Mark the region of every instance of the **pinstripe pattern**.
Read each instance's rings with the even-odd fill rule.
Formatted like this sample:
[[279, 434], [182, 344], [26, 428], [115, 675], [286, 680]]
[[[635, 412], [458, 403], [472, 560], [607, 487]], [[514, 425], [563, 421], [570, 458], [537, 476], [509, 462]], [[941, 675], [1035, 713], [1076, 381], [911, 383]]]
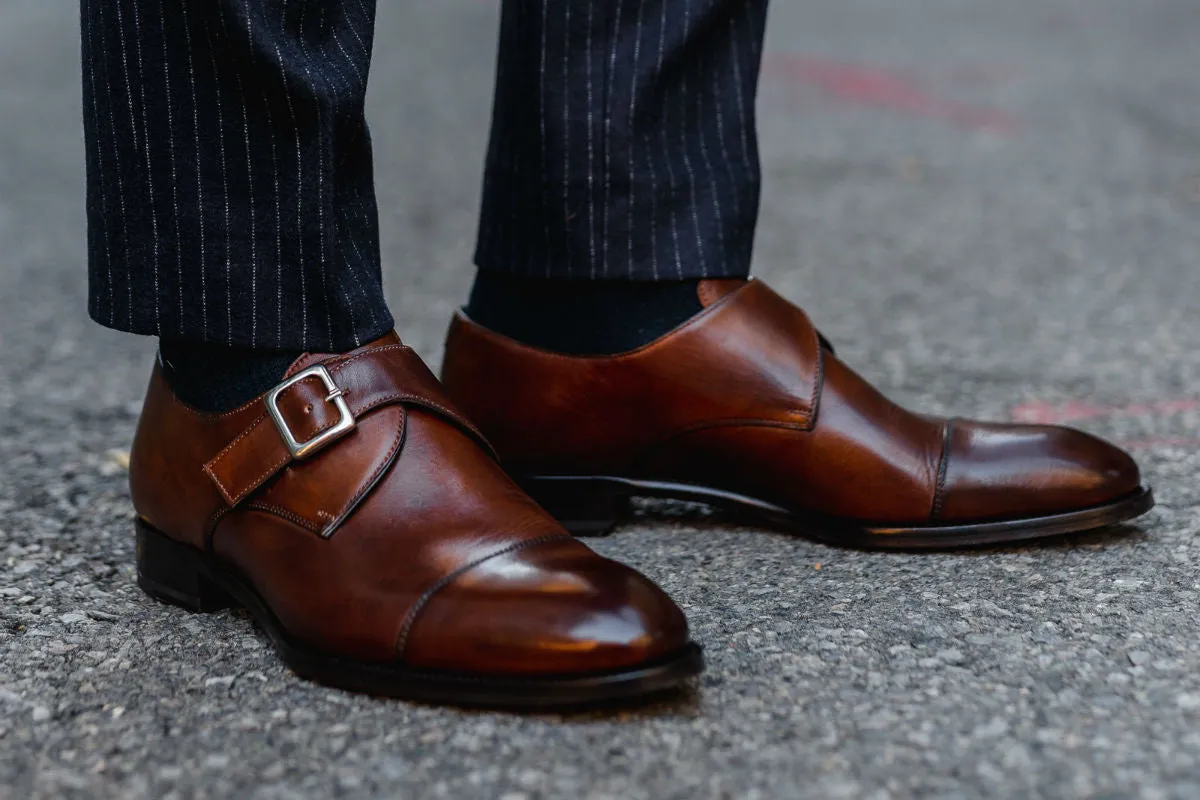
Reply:
[[382, 294], [370, 140], [363, 109], [373, 38], [374, 0], [81, 0], [88, 177], [90, 312], [100, 323], [139, 333], [172, 335], [242, 346], [295, 349], [346, 349], [388, 331], [393, 324]]
[[[371, 144], [363, 107], [373, 45], [375, 0], [81, 0], [84, 108], [88, 174], [90, 313], [100, 323], [126, 330], [253, 347], [344, 350], [386, 332], [393, 324], [383, 299]], [[760, 185], [754, 106], [767, 0], [503, 0], [499, 64], [476, 261], [484, 269], [560, 278], [646, 280], [746, 275], [749, 267]]]
[[[190, 27], [185, 27], [184, 35], [185, 39], [189, 80], [194, 152], [196, 166], [195, 173], [196, 202], [194, 208], [197, 224], [197, 265], [200, 278], [200, 312], [202, 329], [200, 339], [206, 339], [208, 331], [208, 291], [207, 284], [208, 256], [205, 219], [206, 213], [203, 177], [197, 163], [201, 153], [200, 124], [200, 112], [197, 89], [194, 46]], [[180, 291], [180, 326], [184, 325], [183, 291]], [[181, 0], [183, 13], [187, 15], [187, 0]], [[180, 277], [180, 286], [184, 282], [181, 268]], [[180, 247], [179, 251], [181, 255], [184, 249]], [[167, 40], [164, 36], [164, 48]]]
[[747, 275], [749, 270], [761, 183], [754, 108], [767, 8], [767, 0], [503, 0], [500, 57], [476, 259], [479, 268], [535, 276], [588, 279], [652, 280]]
[[[90, 209], [95, 202], [99, 207], [99, 223], [88, 228], [89, 250], [98, 251], [103, 247], [105, 266], [102, 273], [94, 275], [89, 304], [91, 315], [106, 322], [107, 326], [115, 324], [111, 240], [105, 180], [105, 163], [102, 149], [100, 145], [102, 123], [96, 99], [98, 89], [95, 64], [83, 64], [83, 77], [92, 101], [84, 110], [84, 123], [85, 139], [91, 143], [85, 154], [89, 167], [98, 176], [94, 186], [89, 185], [87, 202]], [[92, 41], [92, 22], [86, 15], [81, 21], [81, 39], [86, 43]]]
[[[672, 153], [672, 145], [668, 135], [669, 119], [667, 115], [672, 105], [666, 102], [662, 108], [658, 126], [661, 142], [661, 151], [657, 155], [649, 153], [647, 157], [651, 164], [660, 156], [667, 172], [669, 190], [672, 199], [678, 196], [678, 189], [671, 157]], [[665, 66], [666, 42], [669, 20], [667, 2], [662, 2], [662, 18], [660, 22], [658, 46], [658, 58], [656, 64], [656, 74], [661, 75]], [[684, 278], [680, 245], [679, 227], [677, 215], [672, 214], [669, 218], [669, 225], [675, 266], [678, 278]], [[651, 230], [657, 230], [658, 223], [656, 214], [656, 220]], [[660, 278], [656, 267], [654, 271], [655, 280]]]

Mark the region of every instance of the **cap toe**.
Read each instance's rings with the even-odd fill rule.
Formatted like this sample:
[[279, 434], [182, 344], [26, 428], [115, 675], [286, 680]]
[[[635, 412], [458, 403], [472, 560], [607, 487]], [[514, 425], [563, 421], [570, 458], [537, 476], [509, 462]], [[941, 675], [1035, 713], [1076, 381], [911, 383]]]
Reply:
[[941, 522], [964, 522], [1001, 519], [1014, 519], [1075, 511], [1109, 503], [1138, 491], [1141, 476], [1137, 465], [1127, 452], [1093, 435], [1069, 428], [1056, 426], [1011, 425], [956, 421], [949, 433], [940, 482], [934, 504], [934, 517]]
[[655, 661], [680, 651], [688, 644], [688, 627], [682, 611], [659, 587], [633, 569], [600, 556], [573, 539], [562, 536], [504, 552], [465, 570], [435, 592], [418, 610], [397, 647], [404, 663], [424, 668], [480, 673], [521, 675], [574, 674], [619, 670]]

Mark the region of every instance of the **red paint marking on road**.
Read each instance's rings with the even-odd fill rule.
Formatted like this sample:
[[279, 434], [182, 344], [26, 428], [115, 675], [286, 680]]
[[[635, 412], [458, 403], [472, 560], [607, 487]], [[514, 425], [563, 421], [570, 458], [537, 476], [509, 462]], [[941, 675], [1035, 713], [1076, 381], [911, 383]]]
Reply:
[[835, 99], [860, 105], [945, 121], [963, 128], [986, 131], [1002, 135], [1015, 135], [1021, 125], [1016, 117], [998, 109], [973, 106], [933, 95], [897, 73], [883, 69], [797, 55], [779, 54], [765, 58], [764, 71], [767, 76], [816, 87]]
[[1124, 405], [1112, 405], [1094, 404], [1083, 401], [1073, 401], [1057, 404], [1036, 400], [1016, 406], [1011, 411], [1012, 418], [1017, 421], [1044, 424], [1052, 424], [1105, 417], [1166, 416], [1191, 412], [1200, 410], [1200, 398], [1181, 398], [1147, 403], [1136, 403]]

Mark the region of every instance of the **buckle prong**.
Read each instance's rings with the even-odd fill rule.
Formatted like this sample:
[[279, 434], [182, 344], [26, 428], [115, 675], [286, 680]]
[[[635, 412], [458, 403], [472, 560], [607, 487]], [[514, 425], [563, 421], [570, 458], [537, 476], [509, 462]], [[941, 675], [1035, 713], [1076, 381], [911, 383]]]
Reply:
[[[301, 460], [315, 453], [329, 444], [354, 430], [356, 422], [345, 398], [343, 390], [337, 386], [325, 365], [316, 365], [298, 373], [272, 389], [265, 397], [266, 408], [293, 459]], [[328, 393], [324, 402], [333, 403], [339, 414], [339, 420], [335, 425], [306, 441], [298, 441], [279, 408], [278, 399], [283, 392], [300, 382], [313, 377], [319, 378], [325, 386]]]

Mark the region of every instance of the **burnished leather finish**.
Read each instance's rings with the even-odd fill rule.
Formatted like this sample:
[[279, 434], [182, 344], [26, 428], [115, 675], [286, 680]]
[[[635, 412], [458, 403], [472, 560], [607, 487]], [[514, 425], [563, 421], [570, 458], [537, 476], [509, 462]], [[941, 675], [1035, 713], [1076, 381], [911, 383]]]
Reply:
[[949, 520], [999, 518], [1015, 508], [1026, 514], [1050, 514], [1060, 510], [1096, 506], [1139, 490], [1139, 468], [1128, 454], [1097, 437], [1065, 427], [984, 423], [955, 420], [950, 434], [942, 488], [935, 503], [935, 518]]
[[[630, 654], [641, 654], [647, 661], [683, 647], [688, 640], [685, 620], [671, 599], [631, 569], [613, 570], [609, 563], [595, 556], [584, 561], [569, 539], [555, 538], [504, 553], [456, 576], [446, 588], [430, 599], [405, 633], [401, 648], [410, 660], [431, 667], [457, 671], [477, 669], [479, 664], [517, 674], [542, 672], [565, 673], [577, 668], [581, 658], [594, 670], [610, 670], [631, 666]], [[528, 651], [528, 627], [532, 624], [538, 626], [537, 653]], [[504, 597], [504, 614], [496, 614], [496, 597]], [[452, 642], [446, 639], [446, 629], [459, 632]]]
[[704, 311], [676, 330], [637, 350], [609, 357], [564, 356], [528, 347], [478, 326], [461, 313], [451, 322], [442, 376], [449, 394], [495, 445], [507, 469], [528, 485], [568, 487], [571, 493], [626, 486], [630, 494], [734, 498], [802, 523], [805, 518], [836, 529], [855, 533], [841, 538], [862, 545], [861, 533], [880, 536], [924, 530], [971, 530], [973, 526], [1070, 514], [1139, 496], [1140, 500], [1113, 515], [1005, 529], [1000, 539], [1024, 538], [1110, 522], [1150, 503], [1135, 463], [1119, 449], [1085, 433], [1061, 427], [988, 424], [916, 415], [893, 404], [836, 357], [802, 311], [760, 282], [702, 282]]
[[[584, 702], [663, 688], [699, 670], [682, 612], [658, 587], [632, 569], [601, 557], [574, 539], [499, 468], [482, 436], [452, 404], [415, 354], [392, 336], [344, 356], [307, 355], [290, 368], [289, 376], [323, 363], [352, 410], [356, 428], [304, 461], [292, 459], [261, 399], [225, 415], [199, 414], [176, 401], [156, 368], [131, 456], [131, 486], [147, 553], [140, 555], [143, 584], [157, 595], [199, 607], [200, 590], [189, 589], [192, 574], [247, 604], [284, 650], [302, 652], [304, 663], [325, 658], [321, 681], [391, 694], [506, 705], [505, 680], [522, 680], [520, 703]], [[322, 380], [304, 380], [280, 395], [279, 406], [289, 428], [304, 441], [338, 420]], [[420, 692], [424, 673], [470, 679], [461, 695]], [[623, 671], [642, 673], [650, 666], [674, 663], [673, 669], [644, 684], [622, 680]], [[342, 679], [337, 663], [369, 666], [371, 680]], [[603, 676], [603, 686], [583, 692], [574, 677]], [[380, 668], [395, 668], [393, 685], [379, 682]], [[531, 689], [542, 676], [554, 678], [541, 695]]]

